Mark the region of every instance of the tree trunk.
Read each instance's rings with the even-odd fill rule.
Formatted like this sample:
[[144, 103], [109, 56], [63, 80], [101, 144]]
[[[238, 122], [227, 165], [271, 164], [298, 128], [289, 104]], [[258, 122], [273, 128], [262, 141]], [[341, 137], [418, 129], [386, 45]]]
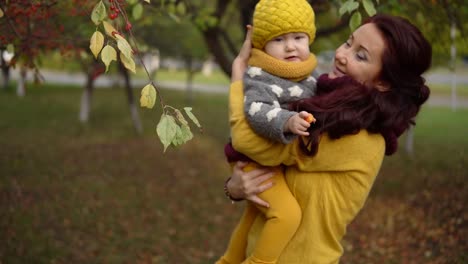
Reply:
[[136, 105], [134, 101], [134, 97], [130, 81], [130, 77], [128, 72], [126, 68], [120, 63], [119, 64], [119, 70], [124, 78], [125, 84], [125, 89], [129, 106], [131, 116], [133, 123], [135, 129], [138, 134], [142, 134], [143, 130], [142, 124], [140, 119], [138, 110]]
[[[232, 25], [224, 26], [221, 23], [215, 26], [204, 28], [199, 28], [201, 32], [208, 49], [215, 59], [220, 68], [227, 76], [231, 76], [231, 67], [232, 61], [237, 55], [238, 49], [232, 40], [230, 40], [228, 32], [230, 32]], [[255, 6], [258, 2], [258, 0], [243, 0], [241, 1], [237, 1], [237, 8], [240, 14], [239, 22], [242, 29], [245, 30], [245, 26], [252, 23], [252, 17]], [[348, 27], [350, 16], [346, 15], [339, 19], [331, 27], [320, 27], [316, 33], [316, 38], [326, 37], [333, 33], [337, 32]], [[227, 17], [228, 8], [232, 0], [217, 0], [215, 10], [212, 15], [222, 22], [223, 17]], [[329, 12], [331, 5], [329, 0], [310, 0], [308, 1], [312, 6], [317, 16], [320, 13]], [[190, 10], [194, 13], [197, 13], [197, 10]], [[236, 44], [240, 47], [239, 43]]]
[[26, 84], [27, 72], [27, 68], [24, 66], [20, 66], [20, 74], [17, 86], [17, 95], [20, 97], [24, 97], [26, 93]]
[[3, 52], [5, 51], [0, 49], [0, 60], [1, 64], [0, 65], [2, 73], [3, 79], [2, 86], [5, 91], [8, 87], [10, 79], [10, 66], [5, 60], [3, 56]]
[[202, 32], [204, 39], [209, 51], [214, 55], [218, 64], [223, 71], [229, 76], [231, 75], [231, 68], [232, 60], [236, 54], [230, 53], [231, 54], [226, 54], [230, 52], [226, 50], [223, 47], [221, 39], [222, 33], [220, 28], [214, 27]]
[[93, 64], [90, 68], [87, 73], [87, 78], [86, 85], [84, 88], [81, 100], [81, 104], [80, 108], [79, 119], [81, 123], [86, 123], [90, 120], [89, 119], [91, 108], [92, 94], [94, 87], [94, 82], [95, 78], [94, 74], [95, 70], [94, 71], [96, 63], [93, 63]]

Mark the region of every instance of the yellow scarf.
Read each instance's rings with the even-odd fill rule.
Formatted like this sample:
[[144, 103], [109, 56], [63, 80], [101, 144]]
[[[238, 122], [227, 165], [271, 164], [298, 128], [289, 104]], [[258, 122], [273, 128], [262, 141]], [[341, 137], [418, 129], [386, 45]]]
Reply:
[[304, 61], [298, 62], [288, 62], [277, 59], [269, 55], [263, 51], [258, 49], [253, 48], [251, 52], [251, 56], [248, 62], [249, 66], [253, 66], [261, 68], [265, 71], [271, 74], [288, 80], [297, 82], [309, 77], [317, 65], [317, 61], [315, 56], [312, 52], [308, 59]]

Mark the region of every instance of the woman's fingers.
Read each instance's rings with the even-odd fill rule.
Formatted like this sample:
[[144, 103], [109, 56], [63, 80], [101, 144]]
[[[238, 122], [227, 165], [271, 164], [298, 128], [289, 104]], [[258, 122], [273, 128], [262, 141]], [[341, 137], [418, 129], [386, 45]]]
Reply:
[[251, 49], [252, 45], [251, 41], [252, 27], [251, 25], [247, 25], [247, 31], [246, 36], [240, 51], [238, 55], [241, 58], [247, 61], [250, 56]]
[[260, 186], [265, 182], [270, 179], [274, 176], [274, 173], [270, 171], [268, 172], [263, 173], [259, 173], [259, 175], [254, 178], [253, 177], [252, 184], [254, 186]]
[[[228, 183], [229, 192], [236, 198], [246, 197], [246, 199], [250, 199], [247, 197], [253, 197], [262, 192], [272, 187], [274, 183], [271, 179], [274, 175], [274, 171], [267, 167], [262, 167], [246, 172], [243, 171], [244, 167], [249, 163], [247, 162], [237, 162], [234, 166], [233, 175], [232, 173], [231, 179]], [[267, 203], [262, 203], [261, 205], [265, 206]], [[257, 198], [253, 198], [257, 201]]]
[[243, 75], [247, 67], [247, 63], [250, 56], [252, 46], [251, 41], [251, 27], [249, 24], [247, 27], [247, 32], [246, 37], [237, 57], [234, 60], [232, 66], [231, 81], [233, 82], [237, 81], [242, 80]]
[[266, 201], [265, 201], [261, 199], [257, 196], [256, 195], [252, 195], [252, 196], [247, 197], [248, 200], [261, 206], [267, 207], [268, 209], [269, 205]]

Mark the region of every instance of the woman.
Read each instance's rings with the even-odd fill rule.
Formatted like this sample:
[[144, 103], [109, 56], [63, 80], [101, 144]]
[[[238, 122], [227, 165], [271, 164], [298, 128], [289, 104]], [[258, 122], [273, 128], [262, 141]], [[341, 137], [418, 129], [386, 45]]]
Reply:
[[[234, 62], [230, 95], [231, 129], [235, 130], [232, 142], [234, 148], [264, 166], [286, 165], [285, 173], [288, 186], [300, 205], [302, 212], [302, 221], [296, 233], [279, 258], [278, 263], [296, 264], [311, 263], [338, 263], [343, 251], [340, 241], [345, 234], [347, 226], [362, 208], [380, 168], [384, 155], [392, 155], [397, 149], [397, 139], [412, 124], [421, 106], [429, 97], [429, 90], [421, 75], [430, 67], [432, 50], [430, 45], [418, 29], [405, 19], [393, 16], [377, 15], [364, 22], [336, 52], [333, 70], [319, 78], [317, 85], [317, 96], [294, 103], [292, 107], [297, 111], [308, 111], [317, 118], [317, 124], [309, 129], [310, 135], [286, 145], [266, 140], [252, 132], [245, 120], [243, 109], [243, 89], [240, 81], [250, 50], [250, 41], [248, 36], [238, 57]], [[269, 176], [258, 172], [238, 173], [243, 165], [238, 165], [225, 187], [227, 195], [235, 199], [244, 198], [264, 204], [256, 195], [272, 185], [257, 184]], [[250, 232], [247, 253], [248, 256], [264, 223], [263, 217], [258, 215]], [[250, 174], [260, 176], [249, 178]]]

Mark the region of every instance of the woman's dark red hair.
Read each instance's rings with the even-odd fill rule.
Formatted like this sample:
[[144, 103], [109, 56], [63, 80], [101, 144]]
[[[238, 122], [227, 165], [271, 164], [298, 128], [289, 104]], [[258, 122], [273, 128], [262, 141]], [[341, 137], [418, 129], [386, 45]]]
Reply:
[[301, 142], [302, 151], [312, 156], [317, 152], [320, 135], [326, 132], [332, 138], [340, 138], [341, 136], [358, 133], [362, 129], [366, 129], [372, 133], [381, 133], [385, 139], [386, 145], [386, 154], [391, 156], [397, 149], [397, 138], [411, 125], [415, 124], [414, 118], [420, 110], [420, 106], [428, 99], [430, 92], [429, 88], [425, 85], [425, 80], [421, 75], [431, 66], [432, 50], [431, 46], [419, 30], [406, 19], [399, 17], [379, 14], [369, 18], [363, 23], [372, 23], [377, 27], [384, 39], [386, 45], [382, 57], [382, 70], [380, 74], [380, 80], [387, 84], [391, 89], [383, 92], [371, 87], [360, 84], [346, 76], [330, 80], [325, 74], [319, 78], [317, 85], [317, 96], [295, 102], [290, 106], [297, 111], [305, 111], [313, 113], [318, 122], [310, 127], [308, 140]]

